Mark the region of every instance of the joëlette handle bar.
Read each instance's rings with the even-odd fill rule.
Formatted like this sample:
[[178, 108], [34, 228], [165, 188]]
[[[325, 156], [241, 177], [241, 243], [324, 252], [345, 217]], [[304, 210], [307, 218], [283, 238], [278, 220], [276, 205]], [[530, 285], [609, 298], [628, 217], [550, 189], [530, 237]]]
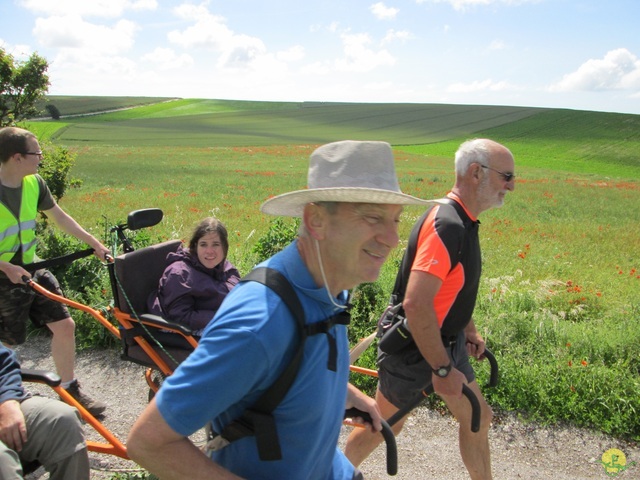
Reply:
[[76, 260], [89, 256], [95, 252], [92, 248], [89, 248], [84, 250], [78, 251], [54, 258], [40, 261], [29, 264], [23, 266], [24, 269], [31, 273], [35, 272], [37, 270], [45, 268], [50, 268], [54, 266], [62, 265], [71, 263]]
[[[431, 383], [415, 400], [409, 403], [399, 410], [391, 417], [387, 421], [391, 427], [403, 417], [419, 405], [426, 397], [434, 392], [433, 386]], [[479, 431], [481, 410], [480, 404], [475, 394], [467, 385], [463, 385], [462, 392], [467, 398], [471, 404], [472, 409], [471, 426], [471, 431], [475, 433]], [[489, 386], [494, 387], [498, 384], [499, 378], [498, 365], [494, 355], [489, 349], [485, 349], [483, 356], [489, 361], [491, 369]]]
[[66, 298], [49, 291], [25, 275], [23, 275], [22, 280], [27, 286], [42, 295], [52, 300], [69, 306], [85, 312], [91, 315], [111, 333], [120, 340], [121, 336], [120, 331], [105, 318], [102, 313], [88, 306]]
[[488, 386], [493, 387], [497, 386], [499, 381], [499, 373], [497, 361], [493, 354], [490, 350], [485, 348], [485, 350], [482, 356], [488, 360], [490, 364], [490, 378]]
[[[381, 421], [382, 425], [382, 429], [381, 433], [386, 443], [386, 453], [387, 471], [388, 475], [396, 475], [398, 467], [397, 460], [397, 448], [395, 436], [388, 422], [383, 419]], [[345, 418], [361, 417], [365, 422], [373, 423], [369, 414], [356, 408], [350, 408], [345, 411]]]
[[[402, 418], [414, 409], [420, 405], [425, 398], [434, 392], [433, 385], [429, 385], [413, 400], [400, 409], [386, 421], [391, 426], [393, 426]], [[463, 384], [462, 392], [467, 398], [471, 404], [472, 409], [471, 426], [471, 431], [475, 433], [479, 431], [480, 427], [480, 419], [481, 409], [480, 404], [474, 392], [465, 384]]]

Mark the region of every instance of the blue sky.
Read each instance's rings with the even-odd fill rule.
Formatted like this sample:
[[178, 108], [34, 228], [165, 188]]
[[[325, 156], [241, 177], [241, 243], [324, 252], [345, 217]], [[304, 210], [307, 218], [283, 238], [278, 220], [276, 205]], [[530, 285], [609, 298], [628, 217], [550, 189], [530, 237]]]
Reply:
[[0, 0], [0, 45], [19, 60], [36, 51], [50, 62], [51, 95], [115, 95], [298, 101], [397, 102], [539, 106], [640, 114], [640, 0], [223, 0]]

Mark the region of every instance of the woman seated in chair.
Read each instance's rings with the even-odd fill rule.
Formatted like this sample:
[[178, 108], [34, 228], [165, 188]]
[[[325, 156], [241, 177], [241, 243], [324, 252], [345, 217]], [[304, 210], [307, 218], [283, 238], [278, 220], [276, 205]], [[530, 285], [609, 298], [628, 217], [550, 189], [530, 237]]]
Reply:
[[148, 300], [149, 313], [159, 315], [166, 319], [190, 327], [194, 336], [199, 337], [206, 326], [211, 320], [227, 294], [239, 281], [240, 275], [236, 267], [226, 259], [229, 247], [227, 230], [221, 222], [212, 216], [201, 221], [194, 231], [187, 249], [180, 246], [176, 252], [167, 254], [167, 265], [159, 282], [158, 289], [151, 294]]

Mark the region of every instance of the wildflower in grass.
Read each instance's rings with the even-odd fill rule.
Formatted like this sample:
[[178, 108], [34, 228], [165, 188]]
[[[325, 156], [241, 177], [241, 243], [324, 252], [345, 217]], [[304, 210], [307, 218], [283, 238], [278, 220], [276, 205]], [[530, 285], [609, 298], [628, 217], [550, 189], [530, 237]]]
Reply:
[[568, 366], [571, 367], [573, 366], [571, 365], [573, 365], [571, 360], [568, 361]]
[[582, 366], [586, 367], [588, 364], [586, 360], [582, 360], [581, 363]]
[[575, 393], [576, 391], [575, 387], [572, 385], [571, 384], [570, 389], [571, 391]]
[[521, 259], [525, 259], [526, 257], [526, 253], [524, 252], [519, 252], [518, 255]]
[[567, 342], [566, 345], [567, 348], [570, 348], [571, 347], [571, 343], [569, 342]]

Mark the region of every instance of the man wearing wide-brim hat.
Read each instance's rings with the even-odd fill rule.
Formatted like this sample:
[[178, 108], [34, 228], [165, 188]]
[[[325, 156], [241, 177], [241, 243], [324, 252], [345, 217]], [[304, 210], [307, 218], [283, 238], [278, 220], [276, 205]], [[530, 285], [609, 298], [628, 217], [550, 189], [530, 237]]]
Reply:
[[398, 223], [404, 205], [425, 205], [426, 201], [402, 193], [397, 181], [391, 147], [385, 142], [342, 141], [321, 146], [311, 155], [308, 176], [308, 188], [271, 198], [262, 205], [262, 211], [269, 214], [302, 217], [299, 237], [286, 248], [258, 266], [277, 270], [289, 281], [302, 305], [307, 327], [322, 333], [307, 336], [302, 361], [294, 383], [273, 412], [281, 451], [280, 460], [260, 460], [256, 437], [245, 437], [206, 455], [191, 444], [186, 437], [210, 422], [213, 431], [219, 432], [258, 400], [290, 363], [299, 342], [295, 319], [281, 297], [268, 287], [257, 282], [243, 282], [232, 290], [205, 331], [197, 349], [171, 376], [134, 426], [127, 443], [132, 458], [163, 478], [194, 478], [353, 479], [362, 477], [336, 446], [345, 408], [356, 407], [371, 414], [375, 430], [381, 429], [380, 416], [374, 401], [349, 384], [349, 350], [346, 325], [327, 321], [346, 309], [348, 290], [361, 283], [375, 281], [385, 260], [398, 242]]

